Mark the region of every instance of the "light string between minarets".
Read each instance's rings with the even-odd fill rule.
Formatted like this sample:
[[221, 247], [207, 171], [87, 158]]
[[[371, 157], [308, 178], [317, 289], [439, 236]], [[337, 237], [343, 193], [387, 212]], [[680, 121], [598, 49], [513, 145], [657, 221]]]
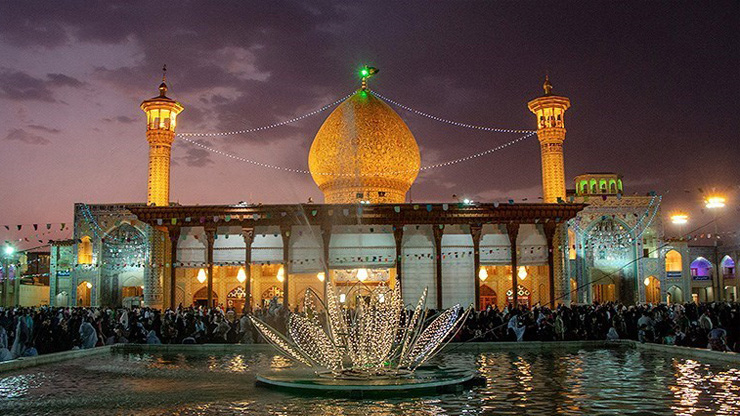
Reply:
[[[204, 150], [257, 166], [294, 173], [311, 174], [310, 170], [282, 166], [266, 163], [246, 158], [211, 147], [190, 138], [199, 137], [218, 137], [244, 134], [262, 131], [294, 123], [327, 110], [338, 105], [356, 93], [356, 91], [336, 101], [297, 117], [268, 125], [247, 129], [221, 132], [185, 133], [178, 133], [177, 137]], [[367, 90], [372, 94], [400, 108], [439, 122], [459, 127], [483, 131], [502, 133], [517, 133], [525, 135], [501, 145], [479, 152], [444, 162], [423, 166], [418, 170], [423, 171], [457, 164], [481, 157], [495, 152], [517, 143], [536, 134], [536, 130], [517, 130], [475, 125], [455, 121], [435, 116], [402, 104], [387, 98], [374, 91]], [[372, 176], [386, 176], [412, 172], [416, 170], [393, 172], [377, 172]], [[355, 176], [352, 174], [313, 172], [314, 175], [340, 176]]]

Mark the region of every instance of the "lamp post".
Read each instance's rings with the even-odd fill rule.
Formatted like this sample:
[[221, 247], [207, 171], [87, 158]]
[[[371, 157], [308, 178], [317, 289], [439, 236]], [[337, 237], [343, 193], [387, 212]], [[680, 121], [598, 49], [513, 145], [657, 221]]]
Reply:
[[713, 247], [714, 245], [714, 260], [713, 287], [716, 278], [716, 294], [713, 299], [716, 301], [721, 301], [723, 297], [723, 281], [722, 276], [720, 276], [721, 271], [719, 265], [718, 240], [717, 236], [718, 232], [718, 228], [716, 211], [726, 206], [726, 199], [724, 196], [717, 194], [710, 194], [705, 199], [705, 207], [712, 213], [715, 233]]
[[9, 303], [11, 302], [9, 290], [10, 281], [9, 276], [9, 260], [15, 252], [15, 248], [10, 245], [6, 245], [3, 250], [2, 263], [2, 269], [3, 279], [2, 292], [3, 290], [2, 297], [3, 305], [7, 307], [14, 306]]

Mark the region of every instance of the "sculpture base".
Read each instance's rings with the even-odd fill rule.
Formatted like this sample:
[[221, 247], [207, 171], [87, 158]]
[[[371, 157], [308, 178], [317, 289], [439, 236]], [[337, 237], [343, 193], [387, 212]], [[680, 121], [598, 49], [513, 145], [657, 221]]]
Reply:
[[286, 391], [297, 394], [338, 396], [355, 398], [421, 395], [440, 393], [456, 393], [476, 385], [485, 384], [485, 378], [479, 376], [473, 371], [426, 369], [417, 371], [411, 375], [395, 378], [390, 377], [361, 379], [331, 378], [316, 373], [300, 372], [284, 372], [268, 375], [257, 375], [257, 386]]

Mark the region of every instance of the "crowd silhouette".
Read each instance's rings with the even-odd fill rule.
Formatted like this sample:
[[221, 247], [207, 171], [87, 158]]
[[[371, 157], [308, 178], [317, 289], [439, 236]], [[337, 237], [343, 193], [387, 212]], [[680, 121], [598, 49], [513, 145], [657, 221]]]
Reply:
[[[489, 307], [484, 310], [471, 313], [454, 338], [454, 342], [618, 340], [627, 339], [645, 342], [740, 352], [740, 303], [718, 302], [699, 304], [693, 303], [625, 306], [617, 303], [566, 306], [562, 305], [553, 310], [546, 307], [507, 307], [502, 310]], [[190, 307], [180, 307], [163, 311], [147, 308], [119, 309], [88, 307], [0, 308], [0, 361], [70, 350], [125, 343], [148, 344], [259, 343], [264, 341], [251, 324], [247, 315], [219, 307], [210, 309]], [[253, 314], [284, 334], [290, 312], [274, 300], [264, 308], [255, 310]], [[437, 313], [429, 309], [427, 316], [431, 320]]]

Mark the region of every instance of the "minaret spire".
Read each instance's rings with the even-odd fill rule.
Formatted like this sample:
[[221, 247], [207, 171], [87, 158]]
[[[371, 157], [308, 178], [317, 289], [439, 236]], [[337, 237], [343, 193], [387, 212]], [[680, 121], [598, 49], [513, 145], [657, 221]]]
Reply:
[[168, 89], [166, 83], [166, 64], [164, 64], [162, 70], [162, 82], [159, 87], [160, 97], [166, 97], [167, 89]]
[[544, 95], [529, 102], [527, 107], [537, 116], [537, 134], [541, 149], [542, 181], [544, 203], [555, 203], [564, 201], [566, 192], [565, 187], [563, 147], [566, 131], [564, 124], [564, 113], [571, 106], [568, 98], [552, 94], [552, 85], [547, 74], [543, 85]]
[[367, 79], [378, 73], [380, 71], [377, 68], [368, 66], [369, 65], [365, 65], [361, 68], [360, 73], [360, 75], [362, 80], [361, 89], [363, 91], [367, 90]]

